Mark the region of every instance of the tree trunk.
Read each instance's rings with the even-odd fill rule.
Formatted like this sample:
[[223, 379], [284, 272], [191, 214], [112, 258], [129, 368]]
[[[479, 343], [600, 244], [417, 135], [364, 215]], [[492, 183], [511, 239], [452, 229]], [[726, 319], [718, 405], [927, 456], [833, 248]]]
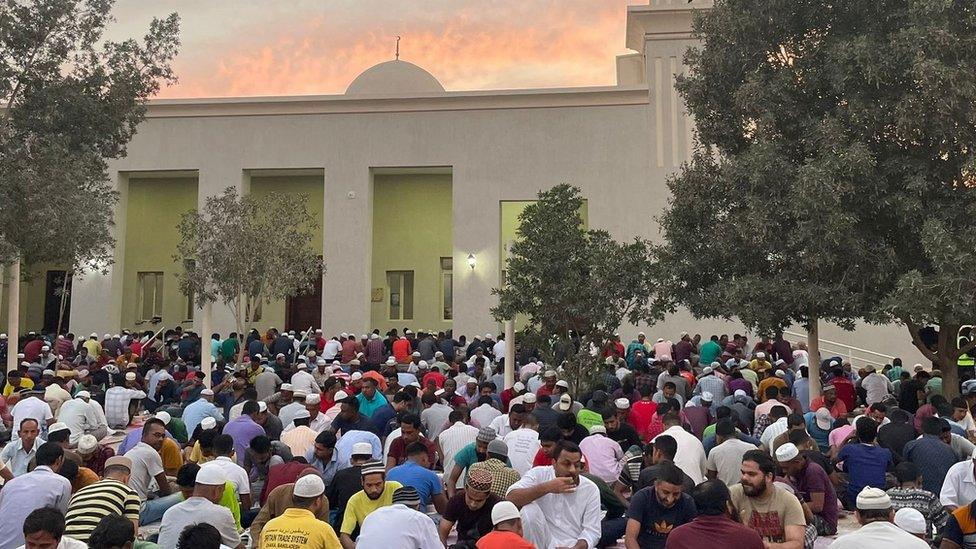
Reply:
[[212, 321], [212, 303], [208, 301], [202, 304], [201, 319], [201, 371], [205, 374], [204, 382], [204, 386], [212, 388], [212, 368], [211, 343]]
[[504, 380], [504, 389], [510, 388], [514, 385], [516, 364], [515, 361], [515, 340], [514, 319], [505, 321], [504, 326], [505, 341], [506, 341], [504, 361], [505, 361]]
[[809, 382], [809, 397], [811, 402], [820, 396], [821, 390], [820, 360], [819, 343], [819, 318], [812, 318], [809, 322], [809, 326], [807, 330], [807, 346], [809, 365], [808, 364]]
[[57, 326], [56, 335], [62, 335], [62, 330], [63, 318], [68, 298], [67, 289], [67, 284], [72, 272], [71, 270], [66, 270], [63, 278], [60, 298], [58, 322]]
[[943, 394], [948, 400], [960, 394], [960, 384], [958, 368], [958, 360], [960, 356], [972, 349], [975, 343], [971, 342], [962, 349], [957, 348], [957, 336], [961, 326], [956, 324], [939, 325], [939, 339], [935, 352], [925, 346], [920, 336], [921, 327], [909, 320], [903, 319], [912, 337], [913, 344], [929, 361], [941, 371], [943, 383]]
[[8, 292], [8, 322], [7, 331], [8, 335], [7, 372], [18, 370], [19, 337], [20, 295], [21, 271], [21, 264], [19, 259], [10, 263], [7, 270], [9, 279]]

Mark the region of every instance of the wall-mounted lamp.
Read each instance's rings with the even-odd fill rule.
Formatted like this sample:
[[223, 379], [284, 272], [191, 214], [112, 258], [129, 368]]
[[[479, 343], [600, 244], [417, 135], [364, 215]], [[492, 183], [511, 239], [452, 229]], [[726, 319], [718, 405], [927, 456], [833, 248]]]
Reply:
[[467, 262], [471, 269], [473, 270], [476, 266], [476, 259], [474, 255], [475, 254], [469, 254], [467, 258]]

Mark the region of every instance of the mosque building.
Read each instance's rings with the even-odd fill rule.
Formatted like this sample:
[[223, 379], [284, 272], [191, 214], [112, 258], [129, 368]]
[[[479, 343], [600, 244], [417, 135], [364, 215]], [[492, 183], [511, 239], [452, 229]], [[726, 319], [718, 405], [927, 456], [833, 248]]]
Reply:
[[[626, 45], [633, 52], [616, 58], [616, 86], [466, 91], [444, 90], [436, 74], [402, 59], [383, 61], [357, 75], [342, 95], [153, 100], [124, 158], [112, 161], [108, 170], [121, 195], [114, 229], [118, 245], [108, 274], [88, 273], [73, 279], [67, 325], [76, 333], [117, 333], [121, 327], [143, 330], [167, 326], [228, 334], [235, 326], [228, 308], [217, 304], [206, 323], [192, 297], [181, 294], [176, 276], [185, 266], [173, 259], [179, 236], [176, 226], [181, 214], [231, 186], [268, 202], [300, 193], [310, 196], [306, 206], [318, 222], [312, 252], [324, 256], [328, 272], [303, 295], [264, 305], [254, 326], [300, 330], [319, 325], [328, 333], [364, 333], [374, 328], [453, 329], [455, 334], [498, 333], [501, 328], [488, 313], [497, 300], [490, 290], [503, 282], [507, 245], [514, 237], [519, 213], [542, 190], [564, 182], [580, 187], [586, 200], [584, 218], [588, 226], [608, 230], [616, 239], [661, 238], [656, 221], [670, 197], [664, 181], [693, 153], [693, 124], [674, 86], [687, 47], [696, 43], [690, 33], [693, 10], [710, 8], [711, 0], [653, 0], [627, 8]], [[40, 266], [21, 290], [21, 331], [56, 328], [60, 283], [56, 266]], [[854, 333], [823, 325], [820, 337], [837, 343], [836, 353], [858, 355], [845, 345], [864, 344], [890, 355], [917, 357], [904, 327], [860, 326]], [[737, 327], [724, 322], [694, 321], [685, 312], [647, 332], [676, 338], [679, 331], [731, 334]], [[884, 363], [885, 356], [864, 349], [861, 359]], [[628, 341], [638, 328], [623, 326], [620, 333]], [[0, 317], [5, 327], [6, 303]]]

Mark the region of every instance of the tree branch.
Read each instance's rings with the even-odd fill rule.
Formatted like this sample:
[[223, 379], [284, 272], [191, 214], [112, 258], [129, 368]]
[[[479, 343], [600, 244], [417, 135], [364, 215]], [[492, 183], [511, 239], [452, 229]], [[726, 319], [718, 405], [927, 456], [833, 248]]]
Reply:
[[920, 327], [909, 319], [903, 318], [902, 320], [908, 328], [912, 338], [913, 343], [925, 357], [934, 363], [939, 363], [940, 361], [938, 356], [930, 350], [927, 347], [921, 339], [919, 333]]

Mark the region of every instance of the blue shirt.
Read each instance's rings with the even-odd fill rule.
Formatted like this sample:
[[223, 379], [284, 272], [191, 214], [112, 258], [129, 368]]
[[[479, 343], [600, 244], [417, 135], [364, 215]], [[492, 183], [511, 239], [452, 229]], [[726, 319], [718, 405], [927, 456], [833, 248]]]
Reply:
[[370, 420], [375, 430], [375, 432], [383, 436], [388, 436], [390, 431], [388, 427], [389, 422], [396, 414], [392, 406], [387, 405], [376, 410], [373, 414]]
[[369, 431], [355, 430], [351, 430], [345, 432], [338, 440], [334, 452], [337, 457], [337, 465], [338, 469], [343, 469], [351, 466], [350, 460], [352, 453], [352, 448], [354, 444], [362, 442], [370, 443], [372, 450], [372, 459], [377, 460], [381, 458], [383, 451], [383, 446], [378, 437], [373, 433]]
[[904, 447], [902, 454], [905, 460], [910, 461], [916, 465], [922, 477], [923, 488], [935, 494], [939, 494], [948, 471], [956, 462], [956, 456], [954, 451], [938, 437], [924, 433], [920, 438], [908, 442]]
[[368, 418], [371, 418], [376, 411], [385, 406], [389, 405], [388, 401], [384, 395], [380, 392], [376, 391], [372, 400], [367, 398], [364, 393], [359, 393], [356, 397], [360, 404], [359, 412]]
[[442, 493], [441, 483], [436, 474], [432, 471], [419, 465], [415, 462], [409, 459], [401, 465], [391, 468], [387, 475], [387, 480], [400, 482], [404, 486], [410, 486], [416, 489], [420, 496], [422, 508], [428, 506], [432, 501], [433, 497]]
[[[124, 455], [129, 450], [136, 446], [141, 441], [144, 427], [138, 427], [127, 434], [117, 450], [116, 455]], [[173, 436], [167, 431], [163, 432], [167, 438], [173, 439]]]
[[808, 412], [804, 414], [806, 422], [807, 431], [817, 444], [821, 452], [826, 454], [829, 450], [830, 446], [829, 441], [829, 430], [820, 429], [817, 424], [814, 412]]
[[207, 417], [212, 417], [218, 421], [223, 421], [223, 415], [219, 409], [212, 403], [202, 398], [200, 398], [185, 407], [181, 417], [186, 427], [188, 436], [192, 437], [194, 431], [201, 421]]
[[809, 407], [810, 403], [809, 392], [809, 378], [800, 378], [795, 380], [792, 387], [792, 394], [800, 403], [802, 412], [805, 413], [810, 411]]
[[45, 441], [38, 437], [35, 440], [30, 452], [25, 452], [23, 448], [23, 441], [19, 439], [8, 443], [0, 454], [0, 458], [7, 466], [15, 477], [22, 475], [26, 473], [30, 462], [35, 456], [37, 449]]
[[853, 443], [843, 446], [837, 457], [837, 462], [843, 462], [843, 469], [849, 475], [848, 495], [849, 501], [855, 501], [859, 493], [867, 486], [878, 488], [884, 491], [886, 484], [885, 474], [889, 466], [893, 464], [892, 453], [887, 449], [872, 445], [860, 443]]
[[337, 451], [333, 451], [331, 459], [327, 464], [320, 459], [316, 457], [314, 453], [314, 446], [306, 452], [304, 457], [309, 464], [320, 472], [324, 482], [328, 486], [334, 478], [336, 473], [339, 469], [338, 464], [338, 455]]

